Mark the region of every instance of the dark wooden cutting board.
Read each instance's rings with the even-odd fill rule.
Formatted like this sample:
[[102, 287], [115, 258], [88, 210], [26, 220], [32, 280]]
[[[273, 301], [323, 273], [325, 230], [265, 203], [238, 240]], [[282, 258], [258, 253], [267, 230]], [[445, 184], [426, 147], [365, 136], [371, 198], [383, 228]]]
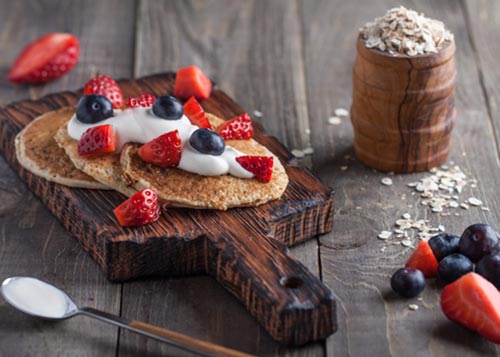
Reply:
[[[297, 166], [294, 158], [276, 138], [267, 136], [259, 125], [255, 125], [255, 138], [280, 158], [291, 181], [282, 199], [254, 208], [241, 208], [222, 211], [171, 208], [163, 212], [159, 221], [151, 225], [137, 228], [125, 228], [118, 225], [111, 210], [126, 198], [115, 191], [73, 189], [49, 182], [32, 174], [21, 167], [15, 158], [14, 137], [25, 125], [42, 113], [77, 103], [82, 91], [52, 94], [35, 101], [27, 100], [0, 108], [1, 153], [26, 184], [42, 201], [100, 266], [111, 281], [122, 281], [147, 276], [183, 276], [195, 274], [209, 274], [238, 299], [275, 340], [288, 345], [298, 345], [327, 337], [336, 330], [336, 307], [333, 294], [323, 283], [289, 253], [288, 247], [330, 231], [333, 224], [333, 191], [322, 183], [307, 170]], [[172, 92], [175, 74], [165, 73], [134, 80], [118, 81], [125, 96], [135, 96], [143, 92], [161, 95]], [[228, 120], [244, 111], [223, 92], [216, 89], [202, 104], [206, 111]]]

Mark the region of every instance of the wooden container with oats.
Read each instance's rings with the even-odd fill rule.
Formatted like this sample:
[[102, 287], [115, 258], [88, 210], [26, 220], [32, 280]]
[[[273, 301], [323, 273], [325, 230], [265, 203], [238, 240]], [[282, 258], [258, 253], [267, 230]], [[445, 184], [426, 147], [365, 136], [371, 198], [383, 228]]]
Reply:
[[357, 43], [357, 54], [353, 72], [353, 100], [351, 110], [351, 119], [354, 129], [354, 145], [358, 159], [369, 166], [382, 171], [391, 171], [401, 173], [417, 172], [427, 170], [446, 162], [450, 149], [451, 132], [455, 122], [454, 94], [456, 83], [455, 46], [453, 35], [447, 30], [442, 22], [430, 19], [414, 11], [400, 7], [389, 10], [383, 17], [365, 25], [361, 30]]

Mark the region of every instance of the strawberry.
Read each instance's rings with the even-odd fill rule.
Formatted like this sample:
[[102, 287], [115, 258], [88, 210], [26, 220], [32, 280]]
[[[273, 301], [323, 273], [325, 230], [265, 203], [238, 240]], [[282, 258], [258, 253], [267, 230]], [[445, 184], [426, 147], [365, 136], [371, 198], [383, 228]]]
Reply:
[[274, 161], [272, 156], [268, 157], [264, 156], [240, 156], [236, 157], [236, 161], [245, 169], [253, 173], [255, 178], [260, 181], [264, 182], [268, 182], [271, 180]]
[[42, 83], [51, 81], [58, 78], [67, 73], [75, 66], [78, 61], [80, 52], [79, 41], [74, 35], [65, 33], [50, 33], [36, 40], [23, 49], [18, 56], [8, 74], [8, 80], [15, 83]]
[[212, 88], [212, 84], [209, 78], [203, 73], [199, 67], [193, 65], [187, 67], [181, 68], [177, 71], [174, 90], [174, 96], [183, 99], [187, 99], [193, 96], [198, 100], [209, 98]]
[[180, 162], [182, 146], [181, 145], [181, 141], [178, 130], [174, 130], [158, 137], [141, 146], [139, 150], [139, 155], [143, 161], [159, 166], [168, 168], [169, 167], [176, 167]]
[[442, 310], [447, 318], [477, 332], [489, 340], [500, 345], [500, 293], [493, 284], [475, 272], [470, 272], [444, 288], [440, 300]]
[[124, 100], [122, 92], [120, 88], [116, 82], [109, 76], [105, 75], [101, 75], [92, 78], [85, 83], [84, 88], [84, 95], [93, 94], [98, 94], [102, 95], [106, 97], [110, 100], [112, 104], [114, 109], [118, 109], [124, 106]]
[[433, 277], [437, 275], [438, 271], [438, 266], [439, 264], [432, 250], [427, 242], [421, 241], [408, 259], [405, 266], [417, 269], [421, 271], [427, 279], [428, 278]]
[[116, 151], [116, 139], [114, 130], [111, 124], [105, 124], [107, 125], [94, 126], [87, 129], [81, 137], [78, 146], [78, 153], [80, 156], [90, 158], [99, 156]]
[[253, 130], [252, 121], [248, 113], [244, 113], [226, 122], [219, 126], [217, 130], [218, 134], [222, 136], [226, 140], [250, 140], [253, 136]]
[[113, 211], [120, 225], [127, 227], [132, 226], [141, 226], [157, 221], [160, 215], [160, 209], [156, 193], [150, 189], [145, 189], [136, 193], [118, 206]]
[[195, 125], [201, 128], [205, 128], [212, 129], [209, 121], [205, 114], [204, 110], [200, 104], [195, 98], [196, 97], [191, 97], [184, 105], [183, 110], [184, 108], [184, 113], [193, 125]]
[[132, 108], [145, 107], [143, 108], [151, 107], [154, 103], [156, 99], [156, 97], [150, 94], [146, 93], [142, 93], [137, 97], [129, 97], [127, 101], [127, 108]]

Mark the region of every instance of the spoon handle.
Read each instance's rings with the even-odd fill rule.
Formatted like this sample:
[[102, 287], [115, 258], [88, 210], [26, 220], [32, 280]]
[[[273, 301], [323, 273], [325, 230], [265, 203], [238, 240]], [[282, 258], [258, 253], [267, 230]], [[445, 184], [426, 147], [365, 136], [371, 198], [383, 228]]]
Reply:
[[252, 355], [248, 354], [198, 339], [170, 330], [145, 323], [137, 320], [129, 321], [117, 316], [98, 310], [88, 307], [79, 308], [78, 314], [86, 315], [111, 324], [163, 342], [187, 351], [195, 353], [203, 356], [238, 357], [255, 357]]

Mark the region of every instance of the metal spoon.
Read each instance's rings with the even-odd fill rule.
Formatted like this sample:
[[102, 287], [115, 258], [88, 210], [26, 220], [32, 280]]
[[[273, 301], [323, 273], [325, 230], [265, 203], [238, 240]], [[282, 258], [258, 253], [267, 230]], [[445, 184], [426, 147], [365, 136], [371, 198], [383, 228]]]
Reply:
[[[251, 355], [204, 341], [179, 333], [135, 320], [127, 320], [115, 315], [111, 314], [88, 307], [78, 307], [72, 299], [63, 291], [52, 285], [35, 278], [27, 277], [13, 277], [3, 280], [0, 291], [7, 302], [14, 307], [22, 312], [31, 316], [52, 320], [64, 320], [79, 315], [85, 315], [137, 333], [157, 340], [190, 352], [205, 356], [251, 357]], [[64, 297], [66, 305], [66, 309], [61, 315], [56, 317], [39, 314], [29, 310], [19, 302], [12, 298], [9, 293], [9, 285], [18, 282], [22, 279], [28, 279], [36, 281], [43, 284], [47, 288], [59, 293]], [[36, 299], [42, 298], [37, 295]], [[49, 300], [46, 304], [50, 304]]]

